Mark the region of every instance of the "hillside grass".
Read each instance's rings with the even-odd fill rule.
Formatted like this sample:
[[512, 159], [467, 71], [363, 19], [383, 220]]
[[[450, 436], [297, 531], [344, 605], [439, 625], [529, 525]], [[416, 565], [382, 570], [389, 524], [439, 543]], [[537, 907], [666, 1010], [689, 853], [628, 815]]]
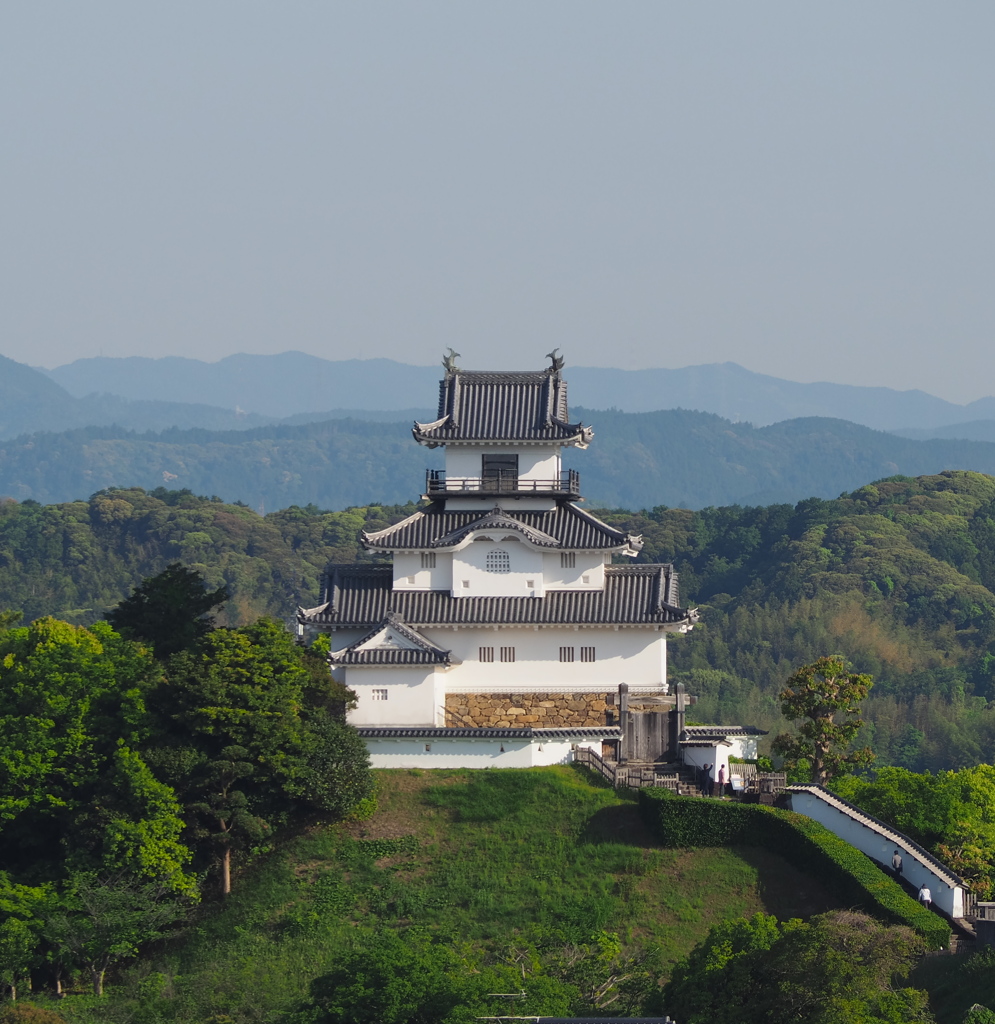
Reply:
[[306, 995], [310, 982], [365, 936], [384, 929], [413, 930], [496, 954], [514, 944], [553, 947], [585, 942], [601, 929], [618, 933], [628, 951], [658, 943], [665, 963], [686, 954], [716, 922], [762, 911], [784, 918], [815, 914], [836, 906], [821, 886], [772, 853], [753, 849], [663, 850], [644, 829], [633, 801], [597, 784], [583, 769], [553, 768], [527, 771], [379, 771], [380, 806], [371, 820], [314, 830], [291, 841], [237, 878], [232, 896], [224, 906], [205, 907], [183, 934], [120, 973], [103, 1002], [75, 993], [58, 1006], [72, 1024], [121, 1021], [233, 1024], [276, 1021]]

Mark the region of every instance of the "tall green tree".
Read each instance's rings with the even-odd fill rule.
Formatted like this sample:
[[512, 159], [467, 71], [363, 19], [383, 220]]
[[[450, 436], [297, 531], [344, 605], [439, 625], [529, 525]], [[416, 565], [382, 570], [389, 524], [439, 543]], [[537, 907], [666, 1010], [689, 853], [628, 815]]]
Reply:
[[201, 573], [173, 561], [164, 571], [145, 580], [124, 600], [108, 613], [107, 619], [115, 629], [128, 638], [145, 642], [151, 645], [157, 658], [164, 660], [179, 652], [190, 648], [214, 627], [213, 611], [230, 599], [230, 593], [226, 585], [210, 592]]
[[159, 722], [159, 743], [147, 752], [155, 771], [181, 795], [201, 850], [208, 853], [220, 869], [222, 893], [230, 892], [232, 855], [251, 846], [295, 815], [321, 812], [338, 817], [373, 791], [367, 752], [358, 735], [333, 717], [344, 693], [325, 670], [323, 682], [315, 675], [313, 661], [281, 624], [263, 619], [241, 630], [218, 629], [203, 637], [195, 649], [178, 654], [168, 663], [166, 678], [149, 699]]
[[850, 745], [862, 726], [859, 703], [866, 697], [872, 685], [871, 676], [851, 672], [843, 658], [830, 655], [799, 669], [790, 677], [786, 688], [780, 694], [782, 714], [787, 718], [801, 721], [796, 734], [781, 734], [774, 739], [771, 750], [783, 756], [789, 769], [796, 769], [805, 761], [810, 766], [812, 781], [823, 786], [832, 778], [849, 773], [857, 766], [871, 763], [874, 755], [869, 748], [850, 750]]
[[187, 891], [194, 884], [184, 870], [190, 854], [179, 838], [183, 828], [175, 795], [152, 775], [138, 751], [148, 739], [151, 723], [143, 698], [162, 673], [147, 650], [120, 637], [104, 622], [87, 629], [53, 619], [44, 619], [0, 634], [0, 866], [28, 881], [55, 879], [72, 870], [131, 871]]

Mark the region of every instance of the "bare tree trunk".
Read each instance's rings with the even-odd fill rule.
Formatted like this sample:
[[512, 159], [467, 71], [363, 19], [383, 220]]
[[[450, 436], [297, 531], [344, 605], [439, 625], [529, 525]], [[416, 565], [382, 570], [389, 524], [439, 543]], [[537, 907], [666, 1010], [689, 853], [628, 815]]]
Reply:
[[229, 896], [231, 889], [231, 873], [230, 869], [231, 861], [231, 849], [227, 844], [224, 848], [222, 860], [222, 892], [224, 896]]
[[94, 996], [103, 997], [104, 976], [106, 972], [102, 969], [93, 968], [91, 972], [93, 990]]
[[61, 999], [64, 995], [62, 986], [61, 971], [61, 967], [57, 967], [55, 971], [54, 986], [54, 991], [56, 998]]
[[10, 997], [11, 1001], [16, 1001], [17, 997], [17, 987], [15, 983], [11, 983], [9, 987]]

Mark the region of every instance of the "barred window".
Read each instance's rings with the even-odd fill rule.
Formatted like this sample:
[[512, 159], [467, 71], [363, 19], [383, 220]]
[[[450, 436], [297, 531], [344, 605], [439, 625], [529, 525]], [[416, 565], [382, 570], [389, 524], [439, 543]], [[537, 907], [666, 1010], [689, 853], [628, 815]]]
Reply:
[[580, 649], [580, 662], [595, 662], [595, 648], [592, 646], [582, 646]]
[[494, 661], [494, 648], [491, 646], [487, 647], [479, 647], [479, 661], [482, 662], [490, 663]]
[[570, 646], [560, 646], [560, 662], [565, 662], [572, 663], [574, 660], [574, 647]]
[[515, 647], [511, 646], [502, 646], [500, 649], [500, 662], [515, 662]]
[[572, 552], [561, 552], [561, 568], [572, 569], [576, 567], [576, 553]]
[[424, 553], [421, 554], [421, 569], [432, 569], [436, 568], [436, 552]]
[[388, 698], [388, 691], [385, 687], [384, 689], [372, 689], [372, 700], [377, 701], [386, 701]]
[[486, 554], [485, 565], [486, 571], [494, 573], [510, 573], [510, 556], [508, 552], [499, 549], [490, 551]]

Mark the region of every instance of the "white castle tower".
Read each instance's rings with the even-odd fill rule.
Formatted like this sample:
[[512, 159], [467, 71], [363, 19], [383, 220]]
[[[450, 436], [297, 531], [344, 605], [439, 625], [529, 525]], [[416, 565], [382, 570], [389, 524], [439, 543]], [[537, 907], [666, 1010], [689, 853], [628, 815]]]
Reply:
[[[461, 371], [450, 352], [440, 387], [438, 420], [414, 424], [414, 439], [427, 447], [445, 446], [445, 471], [428, 471], [424, 508], [387, 530], [362, 535], [366, 549], [391, 554], [392, 564], [330, 565], [324, 580], [321, 605], [298, 612], [301, 627], [331, 632], [333, 673], [359, 696], [349, 719], [367, 739], [375, 767], [522, 766], [568, 761], [575, 746], [590, 746], [610, 757], [619, 755], [621, 701], [669, 711], [666, 636], [692, 628], [698, 613], [680, 606], [677, 575], [670, 564], [613, 564], [615, 557], [634, 558], [643, 546], [640, 537], [622, 533], [580, 508], [579, 473], [561, 468], [563, 447], [587, 448], [593, 429], [570, 421], [561, 361], [554, 351], [549, 369], [529, 372]], [[678, 737], [670, 729], [672, 754], [676, 758]]]

